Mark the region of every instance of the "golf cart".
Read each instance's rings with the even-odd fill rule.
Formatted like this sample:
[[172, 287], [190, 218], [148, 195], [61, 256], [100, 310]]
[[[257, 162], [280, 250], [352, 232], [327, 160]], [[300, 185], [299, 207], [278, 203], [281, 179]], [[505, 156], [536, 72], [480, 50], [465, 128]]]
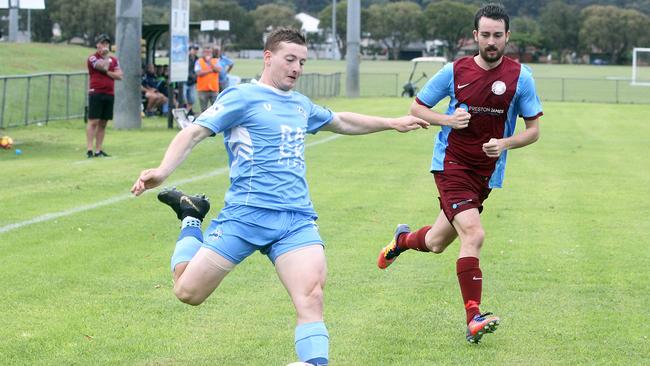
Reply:
[[443, 65], [447, 63], [446, 58], [442, 57], [418, 57], [411, 60], [413, 67], [407, 82], [403, 87], [403, 91], [401, 96], [407, 96], [412, 98], [416, 94], [418, 89], [417, 85], [420, 81], [428, 79], [426, 72], [423, 72], [421, 76], [417, 80], [413, 81], [413, 78], [418, 64], [423, 63], [439, 63]]

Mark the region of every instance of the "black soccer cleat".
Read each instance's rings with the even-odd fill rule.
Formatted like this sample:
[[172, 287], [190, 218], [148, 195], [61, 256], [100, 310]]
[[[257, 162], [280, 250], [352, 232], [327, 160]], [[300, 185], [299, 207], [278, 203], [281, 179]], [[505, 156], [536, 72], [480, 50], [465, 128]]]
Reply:
[[202, 221], [210, 208], [210, 203], [208, 198], [204, 195], [199, 195], [189, 196], [174, 187], [163, 189], [157, 196], [159, 201], [171, 207], [177, 215], [178, 219], [183, 220], [185, 217], [190, 216], [198, 219]]

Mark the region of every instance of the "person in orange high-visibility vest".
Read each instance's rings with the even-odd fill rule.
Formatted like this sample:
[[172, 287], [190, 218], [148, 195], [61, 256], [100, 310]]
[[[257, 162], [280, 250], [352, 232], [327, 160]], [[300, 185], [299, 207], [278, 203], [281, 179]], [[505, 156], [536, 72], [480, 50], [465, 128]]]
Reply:
[[201, 109], [201, 113], [205, 110], [214, 103], [219, 92], [219, 74], [221, 70], [221, 66], [218, 63], [218, 59], [212, 58], [212, 47], [208, 46], [205, 46], [202, 51], [202, 57], [197, 60], [194, 66], [197, 77], [197, 82], [196, 87], [198, 92]]

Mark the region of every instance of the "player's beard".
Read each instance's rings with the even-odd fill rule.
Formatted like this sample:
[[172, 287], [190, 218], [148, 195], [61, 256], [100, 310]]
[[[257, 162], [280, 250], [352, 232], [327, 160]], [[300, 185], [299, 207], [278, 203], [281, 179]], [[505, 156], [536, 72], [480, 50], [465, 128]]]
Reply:
[[[499, 47], [494, 46], [490, 46], [483, 49], [479, 49], [479, 53], [482, 58], [488, 63], [493, 63], [497, 61], [503, 56], [505, 51], [505, 47], [502, 49], [497, 48]], [[496, 52], [494, 56], [490, 56], [487, 51], [496, 51]]]

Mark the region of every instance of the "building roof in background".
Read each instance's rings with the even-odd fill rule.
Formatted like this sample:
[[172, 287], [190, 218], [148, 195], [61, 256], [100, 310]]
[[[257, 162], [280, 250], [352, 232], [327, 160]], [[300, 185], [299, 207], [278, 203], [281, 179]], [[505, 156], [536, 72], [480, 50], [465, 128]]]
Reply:
[[315, 33], [319, 31], [318, 25], [319, 27], [320, 20], [306, 13], [299, 13], [295, 15], [295, 19], [296, 19], [302, 23], [301, 29], [306, 33]]

